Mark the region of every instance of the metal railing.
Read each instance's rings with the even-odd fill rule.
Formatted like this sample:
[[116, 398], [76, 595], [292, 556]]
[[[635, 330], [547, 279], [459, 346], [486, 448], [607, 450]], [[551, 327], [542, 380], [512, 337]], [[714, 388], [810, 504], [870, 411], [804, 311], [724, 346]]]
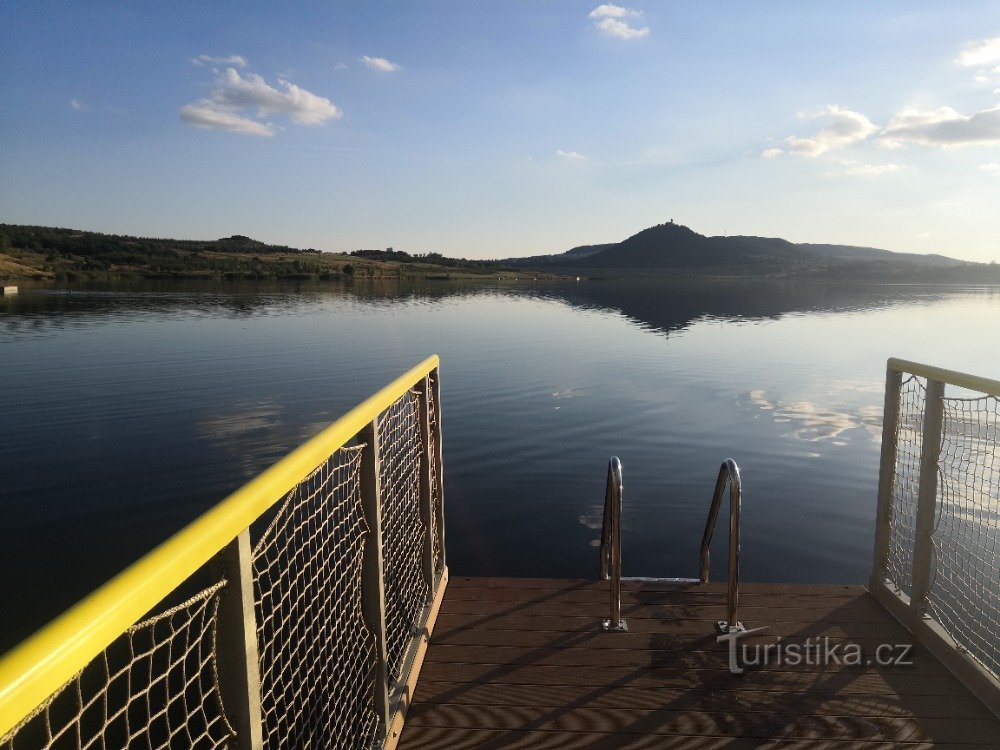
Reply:
[[611, 457], [608, 467], [605, 500], [600, 549], [600, 573], [603, 580], [610, 580], [610, 610], [609, 619], [602, 621], [602, 628], [607, 631], [620, 632], [628, 631], [627, 623], [621, 616], [621, 516], [623, 488], [621, 463], [618, 457]]
[[439, 360], [434, 355], [383, 388], [0, 659], [0, 750], [100, 747], [191, 748], [235, 747], [240, 749], [317, 747], [392, 748], [397, 742], [447, 582], [444, 541]]
[[894, 358], [888, 360], [871, 592], [994, 712], [1000, 715], [1000, 382]]
[[721, 465], [701, 544], [700, 559], [700, 583], [709, 583], [710, 547], [726, 485], [730, 487], [727, 608], [727, 619], [717, 623], [718, 630], [724, 633], [744, 628], [737, 618], [739, 587], [740, 522], [742, 494], [740, 472], [737, 465], [733, 459], [727, 458]]

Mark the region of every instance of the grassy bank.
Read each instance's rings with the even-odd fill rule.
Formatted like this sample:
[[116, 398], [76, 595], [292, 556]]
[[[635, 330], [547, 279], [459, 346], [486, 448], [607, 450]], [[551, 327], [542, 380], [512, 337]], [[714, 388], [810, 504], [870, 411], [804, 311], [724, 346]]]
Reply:
[[447, 258], [438, 254], [422, 256], [389, 250], [337, 253], [270, 245], [239, 235], [219, 240], [197, 241], [131, 237], [63, 229], [0, 224], [0, 281], [35, 280], [63, 281], [144, 278], [215, 278], [343, 280], [353, 278], [412, 278], [445, 279], [480, 278], [516, 273], [516, 269], [508, 268], [497, 262]]

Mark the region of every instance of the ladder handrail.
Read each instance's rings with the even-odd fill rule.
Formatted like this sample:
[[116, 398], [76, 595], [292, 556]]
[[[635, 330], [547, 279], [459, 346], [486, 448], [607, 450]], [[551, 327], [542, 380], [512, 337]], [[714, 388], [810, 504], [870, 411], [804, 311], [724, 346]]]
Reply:
[[610, 580], [610, 616], [603, 624], [603, 629], [611, 631], [627, 631], [627, 625], [621, 617], [621, 514], [623, 486], [621, 461], [615, 456], [609, 460], [600, 550], [600, 569], [601, 579]]
[[712, 502], [701, 545], [700, 568], [700, 582], [706, 584], [709, 580], [710, 547], [724, 492], [728, 483], [730, 490], [730, 508], [727, 605], [727, 620], [718, 624], [724, 632], [740, 627], [737, 616], [739, 585], [740, 521], [742, 492], [739, 467], [732, 458], [727, 458], [720, 467]]

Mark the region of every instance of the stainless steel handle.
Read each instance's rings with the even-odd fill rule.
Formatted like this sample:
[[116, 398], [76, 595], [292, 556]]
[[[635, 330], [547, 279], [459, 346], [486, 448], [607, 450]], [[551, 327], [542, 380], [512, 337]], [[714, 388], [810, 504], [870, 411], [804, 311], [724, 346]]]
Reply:
[[737, 618], [739, 587], [740, 522], [742, 491], [739, 467], [733, 459], [728, 458], [721, 464], [701, 546], [700, 569], [700, 583], [707, 583], [709, 579], [710, 546], [725, 489], [728, 483], [730, 491], [729, 548], [727, 606], [727, 619], [718, 623], [719, 629], [725, 633], [742, 627]]
[[603, 630], [619, 632], [627, 630], [627, 623], [621, 618], [621, 514], [623, 487], [622, 476], [622, 466], [618, 457], [612, 457], [608, 466], [605, 501], [600, 550], [600, 573], [603, 580], [610, 580], [610, 615], [608, 620], [602, 621]]

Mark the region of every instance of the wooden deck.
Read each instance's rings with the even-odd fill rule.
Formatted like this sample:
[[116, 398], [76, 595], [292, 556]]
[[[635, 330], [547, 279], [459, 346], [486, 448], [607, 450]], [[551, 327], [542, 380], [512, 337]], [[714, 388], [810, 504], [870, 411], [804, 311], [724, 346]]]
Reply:
[[[750, 668], [741, 676], [729, 674], [726, 646], [716, 642], [713, 623], [724, 616], [725, 585], [623, 583], [623, 613], [630, 629], [627, 633], [601, 633], [598, 620], [607, 617], [608, 583], [575, 580], [459, 578], [450, 581], [399, 744], [402, 750], [433, 748], [567, 748], [938, 747], [965, 748], [1000, 747], [1000, 722], [927, 652], [915, 646], [912, 667], [793, 666]], [[912, 637], [861, 586], [743, 584], [739, 617], [749, 627], [768, 626], [746, 643], [800, 643], [828, 636], [830, 644], [857, 642], [871, 657], [879, 643], [912, 643]]]

